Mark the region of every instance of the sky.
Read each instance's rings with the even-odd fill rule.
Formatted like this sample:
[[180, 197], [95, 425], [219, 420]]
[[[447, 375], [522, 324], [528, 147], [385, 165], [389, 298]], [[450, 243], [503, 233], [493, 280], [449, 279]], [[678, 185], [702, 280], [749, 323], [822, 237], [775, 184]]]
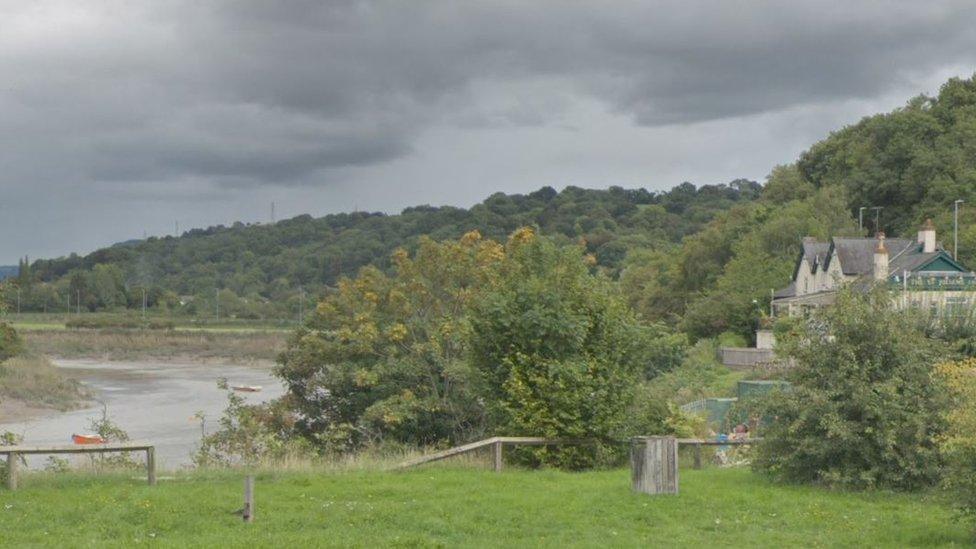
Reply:
[[395, 212], [415, 204], [471, 206], [494, 192], [529, 192], [543, 186], [604, 188], [613, 185], [663, 190], [686, 181], [701, 185], [747, 178], [762, 181], [774, 165], [792, 162], [808, 146], [864, 116], [897, 108], [919, 93], [934, 94], [948, 77], [971, 77], [976, 69], [976, 3], [967, 1], [853, 2], [547, 1], [224, 1], [0, 0], [0, 264], [93, 250], [118, 241], [237, 221], [268, 222], [274, 201], [277, 219], [355, 210]]

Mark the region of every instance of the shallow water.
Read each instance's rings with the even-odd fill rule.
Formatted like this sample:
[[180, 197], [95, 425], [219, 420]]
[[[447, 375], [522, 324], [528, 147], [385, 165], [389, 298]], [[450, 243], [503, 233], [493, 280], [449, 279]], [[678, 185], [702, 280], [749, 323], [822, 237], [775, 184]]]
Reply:
[[[172, 469], [189, 464], [191, 454], [198, 446], [201, 435], [201, 422], [193, 416], [199, 411], [206, 416], [206, 428], [208, 432], [216, 428], [218, 419], [226, 405], [226, 394], [216, 387], [218, 378], [225, 377], [231, 385], [260, 385], [264, 390], [256, 393], [238, 393], [251, 403], [263, 402], [281, 395], [284, 391], [279, 381], [272, 376], [268, 365], [256, 366], [212, 363], [108, 362], [81, 360], [59, 360], [54, 363], [69, 376], [79, 380], [91, 389], [94, 398], [90, 407], [69, 412], [54, 412], [43, 417], [12, 423], [0, 423], [0, 432], [11, 431], [24, 435], [24, 445], [71, 444], [70, 434], [89, 432], [89, 421], [101, 417], [103, 403], [111, 420], [127, 432], [132, 440], [145, 441], [155, 445], [159, 467]], [[32, 466], [44, 462], [46, 456], [32, 461]]]

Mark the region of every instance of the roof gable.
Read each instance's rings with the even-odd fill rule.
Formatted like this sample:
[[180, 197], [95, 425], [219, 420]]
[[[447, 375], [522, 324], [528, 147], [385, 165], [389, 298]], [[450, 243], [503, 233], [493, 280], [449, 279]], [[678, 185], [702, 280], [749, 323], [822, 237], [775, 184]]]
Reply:
[[820, 242], [812, 237], [805, 237], [802, 241], [801, 250], [797, 258], [792, 275], [792, 279], [796, 280], [801, 265], [804, 259], [806, 259], [811, 274], [814, 274], [819, 266], [825, 263], [830, 244], [826, 242]]
[[968, 272], [965, 268], [951, 258], [948, 254], [943, 251], [938, 251], [935, 256], [914, 270], [916, 272], [927, 272], [931, 271], [946, 272]]

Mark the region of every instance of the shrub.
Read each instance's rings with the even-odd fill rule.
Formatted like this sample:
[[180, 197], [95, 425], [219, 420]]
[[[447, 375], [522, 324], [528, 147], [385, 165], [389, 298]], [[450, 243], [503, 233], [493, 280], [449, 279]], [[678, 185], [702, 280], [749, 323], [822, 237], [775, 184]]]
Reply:
[[470, 355], [472, 363], [483, 375], [487, 386], [485, 396], [493, 430], [500, 435], [563, 438], [591, 438], [603, 441], [604, 445], [525, 451], [531, 464], [543, 463], [574, 469], [591, 466], [604, 456], [611, 456], [617, 447], [611, 439], [621, 430], [642, 366], [637, 344], [648, 336], [608, 279], [590, 273], [590, 262], [579, 247], [559, 247], [525, 228], [513, 234], [506, 248], [506, 257], [499, 277], [472, 306]]
[[937, 371], [947, 390], [951, 403], [951, 407], [946, 416], [948, 428], [941, 440], [942, 449], [946, 462], [945, 486], [953, 496], [961, 513], [971, 520], [976, 520], [976, 359], [971, 358], [960, 361], [945, 363], [938, 366]]
[[668, 333], [659, 327], [657, 327], [658, 334], [649, 334], [648, 341], [642, 345], [646, 357], [642, 362], [644, 366], [644, 379], [651, 379], [663, 373], [669, 372], [680, 366], [687, 356], [689, 347], [687, 335], [680, 333]]
[[[226, 379], [220, 379], [217, 386], [226, 392], [228, 405], [218, 422], [219, 429], [209, 435], [203, 430], [200, 447], [193, 457], [194, 463], [199, 466], [253, 465], [262, 462], [278, 460], [298, 454], [311, 454], [311, 447], [301, 439], [290, 436], [293, 428], [292, 415], [285, 410], [280, 400], [269, 403], [250, 405], [242, 397], [229, 388]], [[201, 422], [205, 422], [205, 416], [197, 415]]]
[[795, 359], [796, 365], [789, 375], [794, 390], [774, 393], [765, 400], [761, 413], [773, 420], [764, 433], [765, 440], [759, 446], [754, 466], [780, 480], [814, 482], [860, 488], [883, 487], [911, 489], [931, 484], [939, 478], [940, 455], [936, 440], [945, 427], [944, 413], [947, 403], [941, 384], [932, 374], [937, 351], [908, 314], [891, 309], [886, 292], [877, 290], [865, 295], [842, 291], [834, 305], [818, 313], [794, 339], [781, 342], [779, 350]]
[[23, 352], [24, 348], [22, 339], [13, 328], [4, 322], [0, 322], [0, 362], [13, 357]]

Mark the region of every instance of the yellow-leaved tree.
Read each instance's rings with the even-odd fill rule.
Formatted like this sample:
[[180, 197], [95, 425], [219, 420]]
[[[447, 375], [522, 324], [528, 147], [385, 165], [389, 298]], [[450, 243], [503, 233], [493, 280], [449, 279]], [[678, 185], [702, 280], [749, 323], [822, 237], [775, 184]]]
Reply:
[[287, 401], [298, 416], [296, 425], [302, 436], [331, 451], [342, 451], [362, 444], [390, 440], [419, 446], [468, 440], [485, 432], [485, 414], [478, 387], [480, 378], [466, 361], [464, 319], [471, 298], [496, 275], [505, 253], [502, 246], [472, 231], [457, 241], [436, 242], [423, 237], [413, 257], [402, 249], [393, 254], [393, 272], [389, 275], [373, 267], [364, 267], [355, 279], [343, 279], [336, 290], [324, 296], [309, 321], [292, 336], [276, 371], [288, 387]]
[[968, 359], [940, 364], [935, 371], [947, 389], [951, 402], [951, 407], [946, 416], [948, 427], [941, 439], [941, 445], [946, 464], [944, 483], [954, 496], [961, 512], [971, 519], [976, 519], [976, 358]]

